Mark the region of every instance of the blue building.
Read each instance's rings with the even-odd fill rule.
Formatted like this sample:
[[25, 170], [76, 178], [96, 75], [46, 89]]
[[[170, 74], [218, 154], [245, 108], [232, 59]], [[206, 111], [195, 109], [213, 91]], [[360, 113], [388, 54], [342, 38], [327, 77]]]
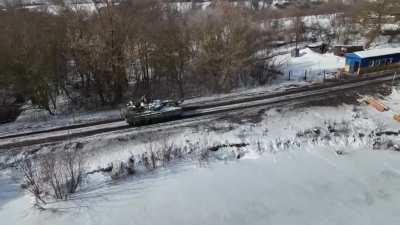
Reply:
[[352, 74], [358, 74], [358, 75], [366, 73], [384, 70], [393, 69], [400, 66], [400, 48], [392, 48], [388, 49], [377, 49], [364, 51], [360, 51], [352, 53], [345, 54], [346, 59], [345, 66], [345, 72]]

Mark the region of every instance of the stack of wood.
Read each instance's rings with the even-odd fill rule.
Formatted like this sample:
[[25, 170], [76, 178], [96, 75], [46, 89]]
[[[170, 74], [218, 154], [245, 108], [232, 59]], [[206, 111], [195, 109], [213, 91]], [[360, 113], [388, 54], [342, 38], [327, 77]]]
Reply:
[[365, 100], [369, 105], [373, 107], [377, 110], [381, 112], [387, 111], [388, 109], [385, 105], [378, 100], [375, 99], [371, 97], [367, 98]]

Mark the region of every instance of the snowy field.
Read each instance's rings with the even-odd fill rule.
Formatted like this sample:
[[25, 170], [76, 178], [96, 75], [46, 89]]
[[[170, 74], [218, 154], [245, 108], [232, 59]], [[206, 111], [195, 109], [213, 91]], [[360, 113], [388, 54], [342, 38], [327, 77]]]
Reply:
[[[232, 224], [376, 224], [398, 224], [400, 219], [398, 202], [400, 198], [400, 148], [399, 123], [392, 119], [393, 113], [399, 112], [400, 91], [397, 87], [389, 96], [384, 97], [384, 103], [392, 109], [382, 113], [366, 105], [343, 105], [332, 107], [282, 108], [256, 112], [256, 116], [247, 112], [215, 121], [151, 135], [152, 139], [121, 132], [109, 137], [101, 135], [86, 141], [80, 140], [87, 157], [85, 168], [91, 171], [117, 160], [125, 160], [131, 156], [161, 147], [165, 137], [176, 146], [193, 146], [198, 143], [205, 148], [222, 144], [248, 143], [244, 148], [225, 147], [213, 152], [208, 160], [202, 162], [193, 151], [194, 156], [174, 161], [162, 167], [118, 180], [112, 180], [107, 173], [96, 173], [87, 176], [79, 192], [68, 201], [54, 202], [44, 206], [47, 210], [42, 211], [32, 207], [32, 197], [18, 188], [18, 179], [14, 179], [15, 174], [9, 170], [3, 170], [0, 175], [0, 218], [3, 224], [49, 224], [53, 225], [76, 224]], [[242, 156], [236, 160], [238, 150]], [[39, 150], [45, 153], [48, 149]]]
[[399, 209], [400, 193], [400, 153], [385, 151], [370, 151], [366, 149], [350, 147], [348, 155], [338, 157], [330, 148], [316, 147], [301, 151], [296, 151], [277, 154], [266, 154], [257, 159], [244, 159], [239, 162], [219, 163], [199, 168], [183, 165], [153, 174], [140, 180], [130, 179], [81, 194], [74, 200], [52, 210], [42, 212], [32, 208], [27, 202], [31, 201], [28, 197], [14, 194], [14, 199], [3, 204], [0, 201], [0, 218], [4, 224], [50, 224], [54, 225], [61, 224], [163, 224], [167, 225], [188, 224], [197, 225], [234, 224], [324, 224], [328, 225], [350, 224], [371, 225], [380, 223], [397, 225], [400, 221]]

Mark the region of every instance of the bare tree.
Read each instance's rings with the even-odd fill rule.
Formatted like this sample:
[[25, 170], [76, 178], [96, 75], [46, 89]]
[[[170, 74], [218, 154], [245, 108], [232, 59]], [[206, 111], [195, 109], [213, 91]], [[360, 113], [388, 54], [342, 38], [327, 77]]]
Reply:
[[59, 0], [51, 0], [61, 8], [56, 15], [44, 10], [27, 10], [16, 7], [0, 11], [0, 25], [2, 29], [0, 36], [0, 89], [9, 88], [26, 101], [31, 100], [33, 104], [39, 105], [53, 112], [57, 105], [56, 99], [60, 95], [66, 95], [72, 104], [86, 107], [115, 106], [128, 98], [139, 98], [143, 95], [155, 98], [182, 98], [200, 92], [215, 92], [228, 91], [258, 77], [254, 76], [253, 71], [259, 71], [257, 52], [265, 49], [266, 38], [265, 33], [248, 9], [240, 6], [235, 7], [229, 2], [217, 1], [207, 10], [192, 11], [188, 13], [181, 12], [158, 0], [127, 0], [114, 5], [112, 1], [96, 1], [96, 10], [90, 12], [77, 6], [70, 7]]
[[43, 183], [42, 182], [40, 172], [36, 164], [32, 161], [33, 160], [27, 159], [20, 162], [19, 167], [22, 173], [23, 173], [24, 183], [27, 190], [35, 197], [36, 203], [36, 204], [41, 203], [46, 204], [46, 202], [43, 197], [44, 191]]
[[383, 25], [386, 23], [397, 23], [400, 21], [398, 17], [400, 10], [400, 1], [396, 0], [377, 0], [373, 1], [366, 1], [362, 4], [361, 9], [357, 15], [356, 13], [356, 18], [363, 28], [365, 32], [365, 36], [367, 40], [366, 46], [369, 46], [382, 32]]
[[256, 53], [259, 48], [260, 41], [256, 39], [258, 32], [250, 17], [244, 9], [233, 7], [226, 3], [220, 2], [212, 9], [205, 13], [192, 18], [192, 25], [194, 36], [194, 47], [195, 51], [193, 60], [195, 73], [200, 74], [200, 84], [205, 86], [212, 87], [211, 91], [218, 92], [230, 90], [231, 88], [239, 86], [243, 79], [249, 79], [250, 70], [254, 67], [256, 60]]
[[64, 27], [61, 21], [58, 17], [45, 12], [37, 11], [31, 11], [17, 7], [9, 8], [0, 14], [0, 26], [3, 28], [0, 36], [1, 42], [0, 46], [1, 50], [0, 55], [0, 77], [7, 81], [7, 86], [12, 88], [14, 92], [40, 106], [52, 113], [51, 109], [56, 107], [55, 97], [58, 93], [60, 82], [59, 78], [61, 75], [60, 66], [65, 63], [62, 59], [63, 49], [63, 31]]
[[20, 168], [23, 173], [26, 189], [35, 196], [37, 202], [46, 204], [46, 197], [51, 196], [56, 199], [66, 200], [70, 195], [76, 192], [81, 183], [84, 172], [82, 165], [83, 161], [82, 155], [76, 150], [67, 150], [66, 152], [60, 153], [53, 153], [42, 156], [36, 159], [29, 159], [23, 160], [20, 164]]

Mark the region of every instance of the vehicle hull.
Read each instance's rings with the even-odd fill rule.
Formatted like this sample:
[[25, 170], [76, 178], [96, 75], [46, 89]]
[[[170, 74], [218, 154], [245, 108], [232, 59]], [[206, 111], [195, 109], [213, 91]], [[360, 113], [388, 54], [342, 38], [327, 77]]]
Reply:
[[126, 119], [127, 123], [131, 126], [138, 126], [156, 123], [169, 121], [180, 117], [182, 113], [182, 109], [179, 107], [174, 107], [176, 108], [159, 111], [150, 111], [136, 112], [132, 112], [128, 111], [126, 115]]

